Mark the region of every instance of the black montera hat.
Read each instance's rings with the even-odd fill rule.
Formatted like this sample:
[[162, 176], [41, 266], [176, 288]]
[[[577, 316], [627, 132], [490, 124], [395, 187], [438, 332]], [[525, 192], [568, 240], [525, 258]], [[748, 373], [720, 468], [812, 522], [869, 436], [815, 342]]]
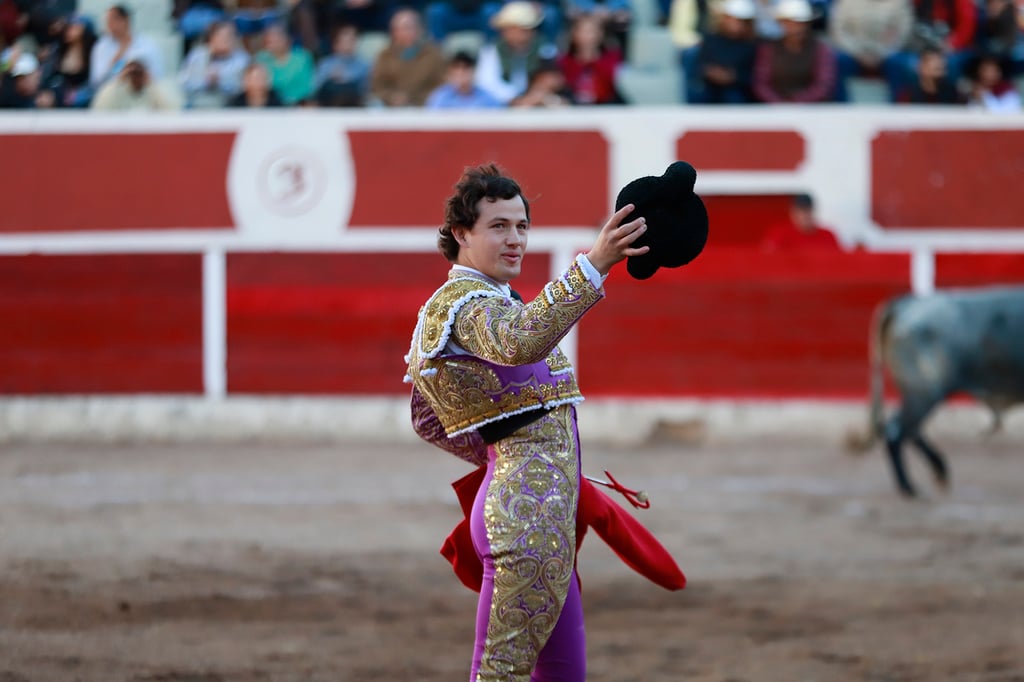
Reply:
[[708, 238], [708, 216], [703, 201], [693, 191], [697, 173], [689, 163], [678, 161], [670, 165], [662, 176], [649, 176], [636, 179], [629, 183], [619, 192], [615, 205], [616, 211], [631, 202], [636, 209], [623, 220], [623, 224], [641, 216], [646, 219], [647, 231], [632, 244], [637, 247], [651, 246], [645, 255], [628, 257], [627, 270], [632, 277], [643, 280], [649, 278], [661, 267], [675, 268], [689, 263], [701, 253]]

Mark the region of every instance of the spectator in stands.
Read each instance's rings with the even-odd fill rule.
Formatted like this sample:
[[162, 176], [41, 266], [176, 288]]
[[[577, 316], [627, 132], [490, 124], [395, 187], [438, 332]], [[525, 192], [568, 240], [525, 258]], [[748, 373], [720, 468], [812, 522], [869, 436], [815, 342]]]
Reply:
[[1024, 24], [1024, 4], [1018, 9], [1013, 0], [986, 0], [980, 4], [981, 14], [979, 18], [979, 27], [976, 44], [978, 48], [989, 54], [1012, 58], [1021, 38], [1021, 29]]
[[566, 53], [557, 60], [573, 100], [577, 104], [619, 104], [623, 102], [616, 88], [615, 77], [622, 60], [622, 54], [617, 46], [610, 46], [606, 41], [603, 21], [595, 15], [583, 14], [576, 16], [571, 26], [569, 45]]
[[313, 0], [287, 0], [287, 23], [288, 31], [298, 43], [314, 56], [324, 55], [324, 42], [318, 24], [318, 9]]
[[134, 34], [131, 25], [131, 16], [128, 9], [122, 5], [115, 5], [106, 11], [105, 19], [107, 32], [95, 43], [90, 60], [90, 83], [93, 88], [98, 88], [119, 74], [128, 62], [134, 60], [144, 62], [150, 77], [158, 79], [163, 75], [161, 55], [155, 43], [146, 36]]
[[520, 0], [512, 0], [493, 18], [492, 25], [500, 32], [497, 40], [484, 46], [480, 51], [475, 78], [477, 85], [501, 102], [507, 103], [527, 90], [533, 73], [542, 61], [557, 59], [557, 47], [538, 36], [537, 28], [543, 19], [540, 11], [531, 3]]
[[241, 108], [274, 108], [284, 106], [282, 100], [272, 88], [269, 74], [265, 66], [260, 62], [254, 61], [248, 64], [243, 75], [243, 90], [228, 103], [228, 107]]
[[775, 13], [784, 34], [780, 39], [761, 44], [756, 54], [753, 84], [754, 95], [762, 102], [770, 103], [793, 102], [804, 103], [832, 101], [834, 96], [836, 58], [833, 50], [810, 31], [812, 12], [807, 0], [780, 0]]
[[184, 39], [186, 53], [190, 50], [195, 41], [207, 35], [210, 26], [215, 22], [224, 21], [227, 17], [225, 12], [224, 3], [219, 0], [175, 0], [172, 15], [176, 22], [178, 30]]
[[424, 19], [428, 32], [434, 41], [442, 43], [449, 34], [456, 31], [476, 31], [486, 35], [491, 31], [490, 20], [501, 8], [501, 0], [434, 0], [426, 4], [424, 11]]
[[333, 32], [332, 46], [333, 52], [319, 62], [316, 77], [317, 99], [321, 106], [346, 107], [356, 107], [363, 106], [369, 89], [370, 66], [356, 51], [359, 36], [357, 28], [353, 25], [339, 25]]
[[1009, 68], [1008, 59], [992, 53], [981, 53], [972, 58], [965, 67], [965, 74], [972, 85], [968, 98], [969, 107], [1000, 113], [1016, 113], [1021, 111], [1021, 98], [1012, 81], [1007, 75]]
[[922, 49], [917, 62], [916, 78], [910, 83], [904, 86], [897, 101], [902, 103], [913, 104], [932, 104], [949, 105], [964, 104], [964, 99], [958, 90], [957, 86], [947, 74], [945, 51], [937, 47], [930, 48], [926, 47]]
[[109, 80], [99, 88], [92, 103], [92, 109], [100, 111], [167, 111], [180, 109], [180, 103], [155, 79], [146, 64], [141, 59], [131, 59], [125, 64], [116, 77]]
[[70, 18], [64, 26], [61, 41], [52, 49], [48, 51], [43, 66], [43, 85], [61, 94], [60, 106], [77, 108], [88, 107], [94, 93], [89, 81], [92, 51], [97, 39], [96, 33], [91, 20], [84, 16], [76, 15]]
[[942, 50], [945, 56], [946, 68], [949, 77], [954, 83], [958, 82], [962, 74], [963, 66], [972, 53], [977, 29], [977, 9], [974, 0], [913, 0], [914, 12], [914, 26], [906, 49], [896, 54], [900, 62], [903, 80], [912, 79], [921, 53], [925, 48]]
[[754, 38], [753, 21], [755, 14], [754, 0], [725, 0], [718, 8], [716, 27], [699, 45], [683, 53], [683, 60], [688, 102], [712, 104], [742, 104], [752, 102], [751, 82], [757, 48]]
[[390, 107], [423, 106], [429, 94], [444, 82], [446, 61], [440, 48], [426, 36], [419, 13], [412, 9], [406, 8], [395, 13], [390, 22], [390, 43], [378, 56], [373, 68], [371, 83], [371, 92], [378, 102]]
[[38, 60], [34, 54], [14, 48], [10, 57], [11, 66], [0, 81], [0, 109], [48, 109], [57, 106], [59, 99], [59, 93], [47, 88], [42, 87], [42, 76]]
[[814, 200], [809, 194], [796, 194], [791, 201], [788, 220], [772, 226], [765, 234], [761, 244], [762, 249], [769, 252], [789, 252], [794, 251], [841, 252], [842, 248], [832, 231], [819, 224], [816, 218]]
[[64, 27], [71, 16], [76, 10], [77, 0], [33, 0], [25, 4], [28, 11], [28, 22], [25, 29], [35, 40], [39, 48], [60, 42]]
[[836, 100], [843, 102], [848, 101], [847, 81], [852, 77], [882, 75], [888, 84], [890, 101], [896, 101], [903, 79], [903, 65], [897, 55], [905, 47], [913, 26], [913, 13], [910, 0], [837, 0], [838, 4], [832, 10], [829, 33], [837, 54], [837, 81]]
[[284, 104], [288, 106], [306, 102], [313, 96], [315, 83], [314, 61], [312, 55], [303, 47], [293, 46], [290, 37], [281, 24], [270, 24], [263, 33], [264, 49], [257, 53], [255, 58], [266, 67], [269, 74], [272, 87]]
[[532, 73], [526, 92], [514, 98], [508, 105], [513, 108], [557, 108], [569, 106], [573, 104], [572, 98], [561, 70], [555, 61], [542, 61]]
[[585, 15], [596, 17], [602, 25], [603, 35], [614, 39], [620, 51], [624, 52], [627, 48], [628, 36], [633, 17], [632, 7], [630, 0], [566, 0], [566, 15], [570, 22], [575, 22], [576, 18]]
[[221, 108], [242, 89], [242, 73], [249, 61], [249, 55], [240, 47], [234, 24], [226, 21], [212, 23], [208, 28], [205, 43], [194, 45], [187, 55], [179, 75], [180, 81], [186, 97], [186, 103], [189, 108]]
[[477, 109], [503, 107], [501, 103], [474, 83], [476, 60], [469, 52], [459, 51], [450, 59], [447, 69], [446, 82], [431, 93], [426, 103], [428, 109]]

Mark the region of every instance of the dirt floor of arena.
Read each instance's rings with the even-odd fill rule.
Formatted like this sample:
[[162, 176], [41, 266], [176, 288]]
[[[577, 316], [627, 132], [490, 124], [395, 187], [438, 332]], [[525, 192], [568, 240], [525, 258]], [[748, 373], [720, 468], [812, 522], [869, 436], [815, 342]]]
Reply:
[[[449, 483], [467, 470], [460, 461], [425, 446], [261, 444], [247, 445], [6, 446], [0, 452], [0, 682], [172, 682], [459, 681], [467, 679], [475, 595], [460, 585], [436, 550], [458, 517]], [[676, 556], [691, 582], [684, 592], [664, 592], [630, 571], [593, 535], [581, 554], [590, 682], [1024, 681], [1024, 455], [1019, 444], [966, 438], [949, 444], [954, 487], [941, 495], [916, 460], [912, 472], [926, 498], [912, 503], [896, 496], [880, 450], [858, 459], [833, 446], [803, 441], [691, 446], [665, 443], [630, 449], [586, 446], [585, 472], [599, 477], [604, 469], [650, 494], [655, 506], [637, 514]]]

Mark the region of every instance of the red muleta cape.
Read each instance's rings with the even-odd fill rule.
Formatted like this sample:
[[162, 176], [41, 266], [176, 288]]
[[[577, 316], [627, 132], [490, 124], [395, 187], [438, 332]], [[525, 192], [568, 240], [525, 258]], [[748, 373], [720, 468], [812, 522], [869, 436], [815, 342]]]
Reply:
[[[628, 566], [661, 587], [673, 591], [683, 589], [686, 583], [685, 576], [669, 553], [647, 529], [630, 514], [585, 478], [581, 478], [577, 518], [576, 549], [578, 553], [588, 528], [592, 528]], [[465, 517], [445, 540], [439, 552], [451, 562], [454, 571], [463, 584], [478, 593], [481, 588], [483, 568], [472, 543], [469, 520], [474, 500], [486, 473], [486, 467], [481, 467], [452, 483]]]

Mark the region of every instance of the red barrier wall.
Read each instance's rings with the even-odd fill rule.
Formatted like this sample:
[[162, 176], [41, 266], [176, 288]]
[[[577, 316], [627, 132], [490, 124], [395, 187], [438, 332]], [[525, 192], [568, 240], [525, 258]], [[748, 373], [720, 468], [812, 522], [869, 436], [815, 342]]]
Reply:
[[[447, 276], [447, 264], [439, 254], [367, 254], [257, 253], [229, 255], [227, 264], [228, 302], [227, 332], [228, 344], [228, 390], [235, 393], [392, 394], [405, 392], [403, 357], [408, 351], [418, 309]], [[515, 284], [526, 295], [534, 294], [547, 282], [550, 263], [546, 256], [526, 258], [522, 276]]]
[[[494, 161], [518, 180], [526, 197], [531, 201], [533, 213], [545, 226], [601, 226], [608, 203], [608, 143], [598, 131], [453, 131], [353, 131], [349, 136], [355, 170], [361, 190], [357, 192], [351, 219], [352, 226], [384, 226], [428, 224], [439, 219], [439, 198], [447, 197], [465, 167]], [[402, 187], [402, 201], [395, 201], [395, 187]]]
[[[0, 164], [0, 184], [4, 189], [3, 209], [0, 213], [0, 232], [53, 232], [95, 230], [123, 230], [185, 228], [224, 228], [232, 225], [224, 185], [235, 135], [223, 133], [175, 134], [97, 135], [91, 134], [39, 135], [0, 135], [4, 158], [12, 160]], [[75, 172], [60, 172], [64, 163]]]
[[872, 215], [878, 225], [889, 228], [946, 228], [1019, 229], [1024, 211], [1024, 193], [1018, 191], [1022, 171], [1021, 160], [1024, 156], [1024, 130], [915, 130], [882, 131], [872, 142]]
[[587, 395], [802, 397], [862, 397], [867, 389], [868, 330], [873, 308], [886, 297], [907, 291], [909, 259], [906, 255], [850, 254], [798, 254], [766, 255], [754, 249], [711, 247], [693, 264], [676, 270], [660, 270], [651, 280], [633, 281], [624, 270], [614, 271], [607, 285], [608, 297], [580, 323], [579, 373]]
[[115, 393], [202, 393], [202, 339], [201, 256], [196, 254], [129, 255], [0, 256], [0, 392], [18, 394]]
[[983, 286], [997, 284], [1024, 283], [1024, 254], [936, 254], [936, 287]]
[[[0, 228], [0, 285], [0, 392], [30, 394], [91, 393], [199, 393], [203, 391], [203, 252], [216, 279], [226, 253], [226, 383], [229, 394], [403, 394], [403, 361], [417, 309], [445, 275], [446, 265], [423, 237], [442, 218], [442, 203], [464, 166], [494, 160], [516, 176], [530, 200], [539, 235], [517, 286], [528, 299], [550, 278], [551, 261], [584, 246], [607, 215], [618, 187], [636, 176], [661, 172], [666, 158], [684, 158], [696, 166], [712, 226], [708, 250], [692, 265], [637, 283], [619, 267], [608, 282], [608, 298], [582, 321], [578, 337], [578, 366], [583, 388], [591, 396], [861, 397], [867, 389], [867, 341], [872, 308], [886, 297], [929, 284], [929, 253], [961, 241], [966, 249], [1020, 250], [1024, 194], [1017, 192], [1024, 132], [1000, 120], [948, 114], [949, 129], [938, 130], [922, 113], [769, 108], [741, 121], [738, 111], [674, 113], [666, 111], [528, 113], [474, 120], [464, 131], [447, 117], [304, 115], [171, 119], [94, 117], [57, 122], [0, 116], [0, 183], [5, 189]], [[767, 230], [786, 219], [794, 190], [814, 195], [845, 235], [883, 253], [763, 255], [757, 248]], [[1024, 281], [1022, 253], [937, 253], [934, 286], [968, 286]], [[294, 174], [292, 204], [266, 193], [282, 169]], [[909, 252], [923, 256], [912, 279]], [[220, 301], [211, 295], [208, 311], [219, 315]], [[137, 255], [90, 255], [123, 251]]]

